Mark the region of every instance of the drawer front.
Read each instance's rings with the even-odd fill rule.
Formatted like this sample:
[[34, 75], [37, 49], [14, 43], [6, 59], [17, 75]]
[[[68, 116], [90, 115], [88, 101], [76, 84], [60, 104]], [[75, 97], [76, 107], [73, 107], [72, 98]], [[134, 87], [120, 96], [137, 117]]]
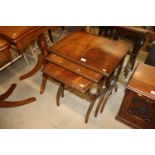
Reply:
[[11, 60], [10, 53], [7, 51], [3, 52], [5, 51], [0, 51], [0, 67], [2, 67], [3, 66]]
[[127, 121], [127, 123], [137, 128], [155, 128], [155, 101], [146, 97], [141, 94], [139, 94], [130, 90], [126, 90], [125, 96], [124, 97], [123, 102], [118, 115], [123, 118], [123, 119]]

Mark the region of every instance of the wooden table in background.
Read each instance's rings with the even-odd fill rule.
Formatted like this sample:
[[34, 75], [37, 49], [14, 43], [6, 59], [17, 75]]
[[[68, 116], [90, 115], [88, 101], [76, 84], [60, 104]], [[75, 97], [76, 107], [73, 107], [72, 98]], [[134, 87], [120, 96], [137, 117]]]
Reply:
[[[19, 54], [23, 54], [25, 49], [27, 45], [29, 45], [32, 40], [34, 40], [38, 39], [38, 41], [41, 51], [41, 53], [39, 57], [37, 65], [29, 72], [21, 76], [20, 79], [22, 80], [31, 76], [35, 74], [42, 66], [44, 58], [48, 55], [47, 50], [47, 44], [44, 38], [43, 33], [50, 30], [50, 34], [52, 29], [53, 30], [57, 29], [57, 27], [47, 26], [0, 26], [0, 38], [4, 38], [2, 39], [0, 39], [0, 57], [1, 55], [0, 62], [0, 67], [1, 65], [1, 64], [5, 64], [11, 60], [10, 52], [8, 51], [9, 45], [8, 43], [15, 46], [16, 47]], [[35, 99], [34, 97], [19, 101], [3, 101], [5, 100], [9, 97], [15, 88], [16, 86], [16, 84], [12, 84], [8, 90], [0, 96], [0, 107], [13, 107], [26, 104], [34, 101]]]
[[6, 40], [12, 45], [14, 45], [17, 49], [19, 54], [23, 54], [24, 53], [24, 49], [29, 45], [31, 41], [36, 40], [38, 40], [38, 43], [41, 50], [41, 54], [39, 56], [38, 62], [36, 66], [29, 72], [21, 76], [20, 79], [21, 80], [25, 79], [35, 74], [42, 66], [44, 58], [48, 55], [47, 50], [47, 43], [44, 37], [43, 33], [49, 31], [50, 29], [50, 34], [52, 30], [55, 30], [59, 28], [56, 26], [1, 26], [0, 29], [0, 37]]
[[35, 97], [31, 97], [23, 100], [13, 101], [7, 101], [9, 100], [6, 101], [7, 98], [12, 94], [16, 87], [16, 84], [12, 84], [7, 91], [2, 94], [0, 94], [0, 107], [15, 107], [23, 105], [28, 104], [35, 101], [37, 99]]
[[104, 36], [107, 37], [118, 40], [118, 39], [122, 37], [126, 38], [127, 36], [127, 39], [132, 41], [133, 43], [133, 48], [130, 54], [130, 57], [128, 62], [126, 66], [124, 72], [125, 70], [125, 77], [127, 76], [130, 70], [132, 70], [135, 64], [136, 58], [142, 46], [142, 43], [146, 37], [148, 33], [148, 31], [149, 30], [138, 27], [130, 26], [108, 26], [102, 27], [103, 26], [99, 27], [100, 29], [100, 33], [101, 35], [103, 30], [104, 32]]
[[[16, 84], [12, 84], [10, 87], [5, 93], [1, 94], [0, 95], [0, 107], [14, 107], [22, 105], [29, 103], [30, 103], [36, 100], [34, 97], [28, 98], [23, 100], [17, 101], [6, 101], [7, 98], [11, 95], [14, 90], [16, 86]], [[1, 69], [7, 64], [11, 61], [12, 61], [11, 54], [9, 50], [9, 46], [8, 42], [0, 38], [0, 67]]]

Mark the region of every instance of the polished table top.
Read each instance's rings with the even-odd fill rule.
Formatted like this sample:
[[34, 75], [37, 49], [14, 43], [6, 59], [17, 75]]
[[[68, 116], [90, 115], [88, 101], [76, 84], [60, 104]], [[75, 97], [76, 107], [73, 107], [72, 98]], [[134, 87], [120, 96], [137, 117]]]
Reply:
[[92, 87], [93, 83], [93, 82], [74, 73], [73, 72], [63, 68], [58, 65], [51, 63], [49, 63], [45, 65], [43, 69], [43, 73], [44, 73], [49, 76], [55, 79], [55, 80], [60, 82], [77, 90], [83, 93], [85, 93]]
[[[51, 27], [53, 26], [0, 26], [0, 37], [7, 40], [8, 41], [12, 43], [17, 43], [22, 41], [22, 44], [24, 44], [25, 41], [26, 43], [28, 39], [29, 42], [30, 39], [28, 38], [35, 38], [40, 34], [41, 34], [49, 29], [55, 30], [58, 27], [56, 26]], [[24, 41], [23, 43], [23, 38], [24, 40]]]
[[56, 64], [59, 65], [59, 66], [69, 70], [88, 79], [95, 82], [99, 82], [103, 76], [103, 75], [104, 74], [98, 73], [83, 66], [75, 63], [71, 61], [66, 59], [54, 54], [50, 54], [47, 58], [48, 61]]
[[155, 67], [148, 65], [140, 63], [137, 67], [131, 79], [128, 84], [128, 88], [136, 91], [140, 93], [146, 94], [148, 96], [154, 99], [155, 99]]
[[37, 26], [0, 26], [0, 34], [6, 35], [8, 37], [12, 39], [15, 39], [24, 34], [35, 28], [37, 28]]
[[[96, 72], [106, 76], [109, 76], [115, 69], [126, 55], [129, 50], [130, 47], [118, 41], [111, 40], [106, 38], [95, 35], [89, 33], [83, 32], [77, 31], [79, 32], [74, 32], [58, 42], [48, 50], [50, 51], [57, 55], [73, 62], [79, 65], [81, 65]], [[47, 59], [50, 59], [51, 55], [49, 55]]]

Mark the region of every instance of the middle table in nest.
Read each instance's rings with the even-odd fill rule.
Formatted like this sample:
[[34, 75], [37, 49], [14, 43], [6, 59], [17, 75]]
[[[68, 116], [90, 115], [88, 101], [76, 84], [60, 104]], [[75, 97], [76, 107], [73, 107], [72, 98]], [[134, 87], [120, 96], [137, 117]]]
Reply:
[[[83, 94], [85, 94], [90, 102], [86, 115], [85, 120], [86, 124], [88, 122], [88, 118], [97, 98], [99, 98], [98, 104], [95, 113], [96, 117], [101, 106], [101, 113], [108, 98], [111, 93], [113, 88], [116, 88], [116, 83], [122, 67], [123, 61], [125, 57], [129, 50], [128, 46], [118, 41], [111, 40], [106, 38], [94, 35], [89, 33], [77, 31], [72, 33], [52, 46], [49, 50], [51, 54], [47, 56], [45, 64], [43, 70], [43, 79], [40, 92], [43, 93], [45, 88], [47, 78], [51, 78], [59, 82], [60, 86], [57, 93], [57, 105], [59, 105], [60, 96], [64, 97], [64, 89], [71, 88], [76, 90]], [[96, 92], [92, 93], [91, 89], [94, 84], [97, 84]]]

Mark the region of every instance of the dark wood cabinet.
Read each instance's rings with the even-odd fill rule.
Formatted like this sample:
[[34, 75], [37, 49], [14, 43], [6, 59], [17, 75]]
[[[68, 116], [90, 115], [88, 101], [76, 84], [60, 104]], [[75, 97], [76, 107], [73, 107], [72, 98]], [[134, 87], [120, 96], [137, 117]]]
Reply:
[[135, 128], [155, 128], [155, 101], [147, 97], [128, 89], [127, 89], [125, 93], [125, 94], [122, 105], [120, 109], [118, 116], [117, 114], [117, 119], [118, 119], [122, 121], [128, 125], [129, 125]]
[[137, 68], [131, 79], [128, 84], [122, 104], [118, 114], [116, 117], [119, 120], [125, 123], [126, 124], [131, 126], [135, 128], [139, 128], [154, 129], [155, 127], [155, 80], [155, 72], [155, 68], [154, 67], [142, 64], [140, 64]]

